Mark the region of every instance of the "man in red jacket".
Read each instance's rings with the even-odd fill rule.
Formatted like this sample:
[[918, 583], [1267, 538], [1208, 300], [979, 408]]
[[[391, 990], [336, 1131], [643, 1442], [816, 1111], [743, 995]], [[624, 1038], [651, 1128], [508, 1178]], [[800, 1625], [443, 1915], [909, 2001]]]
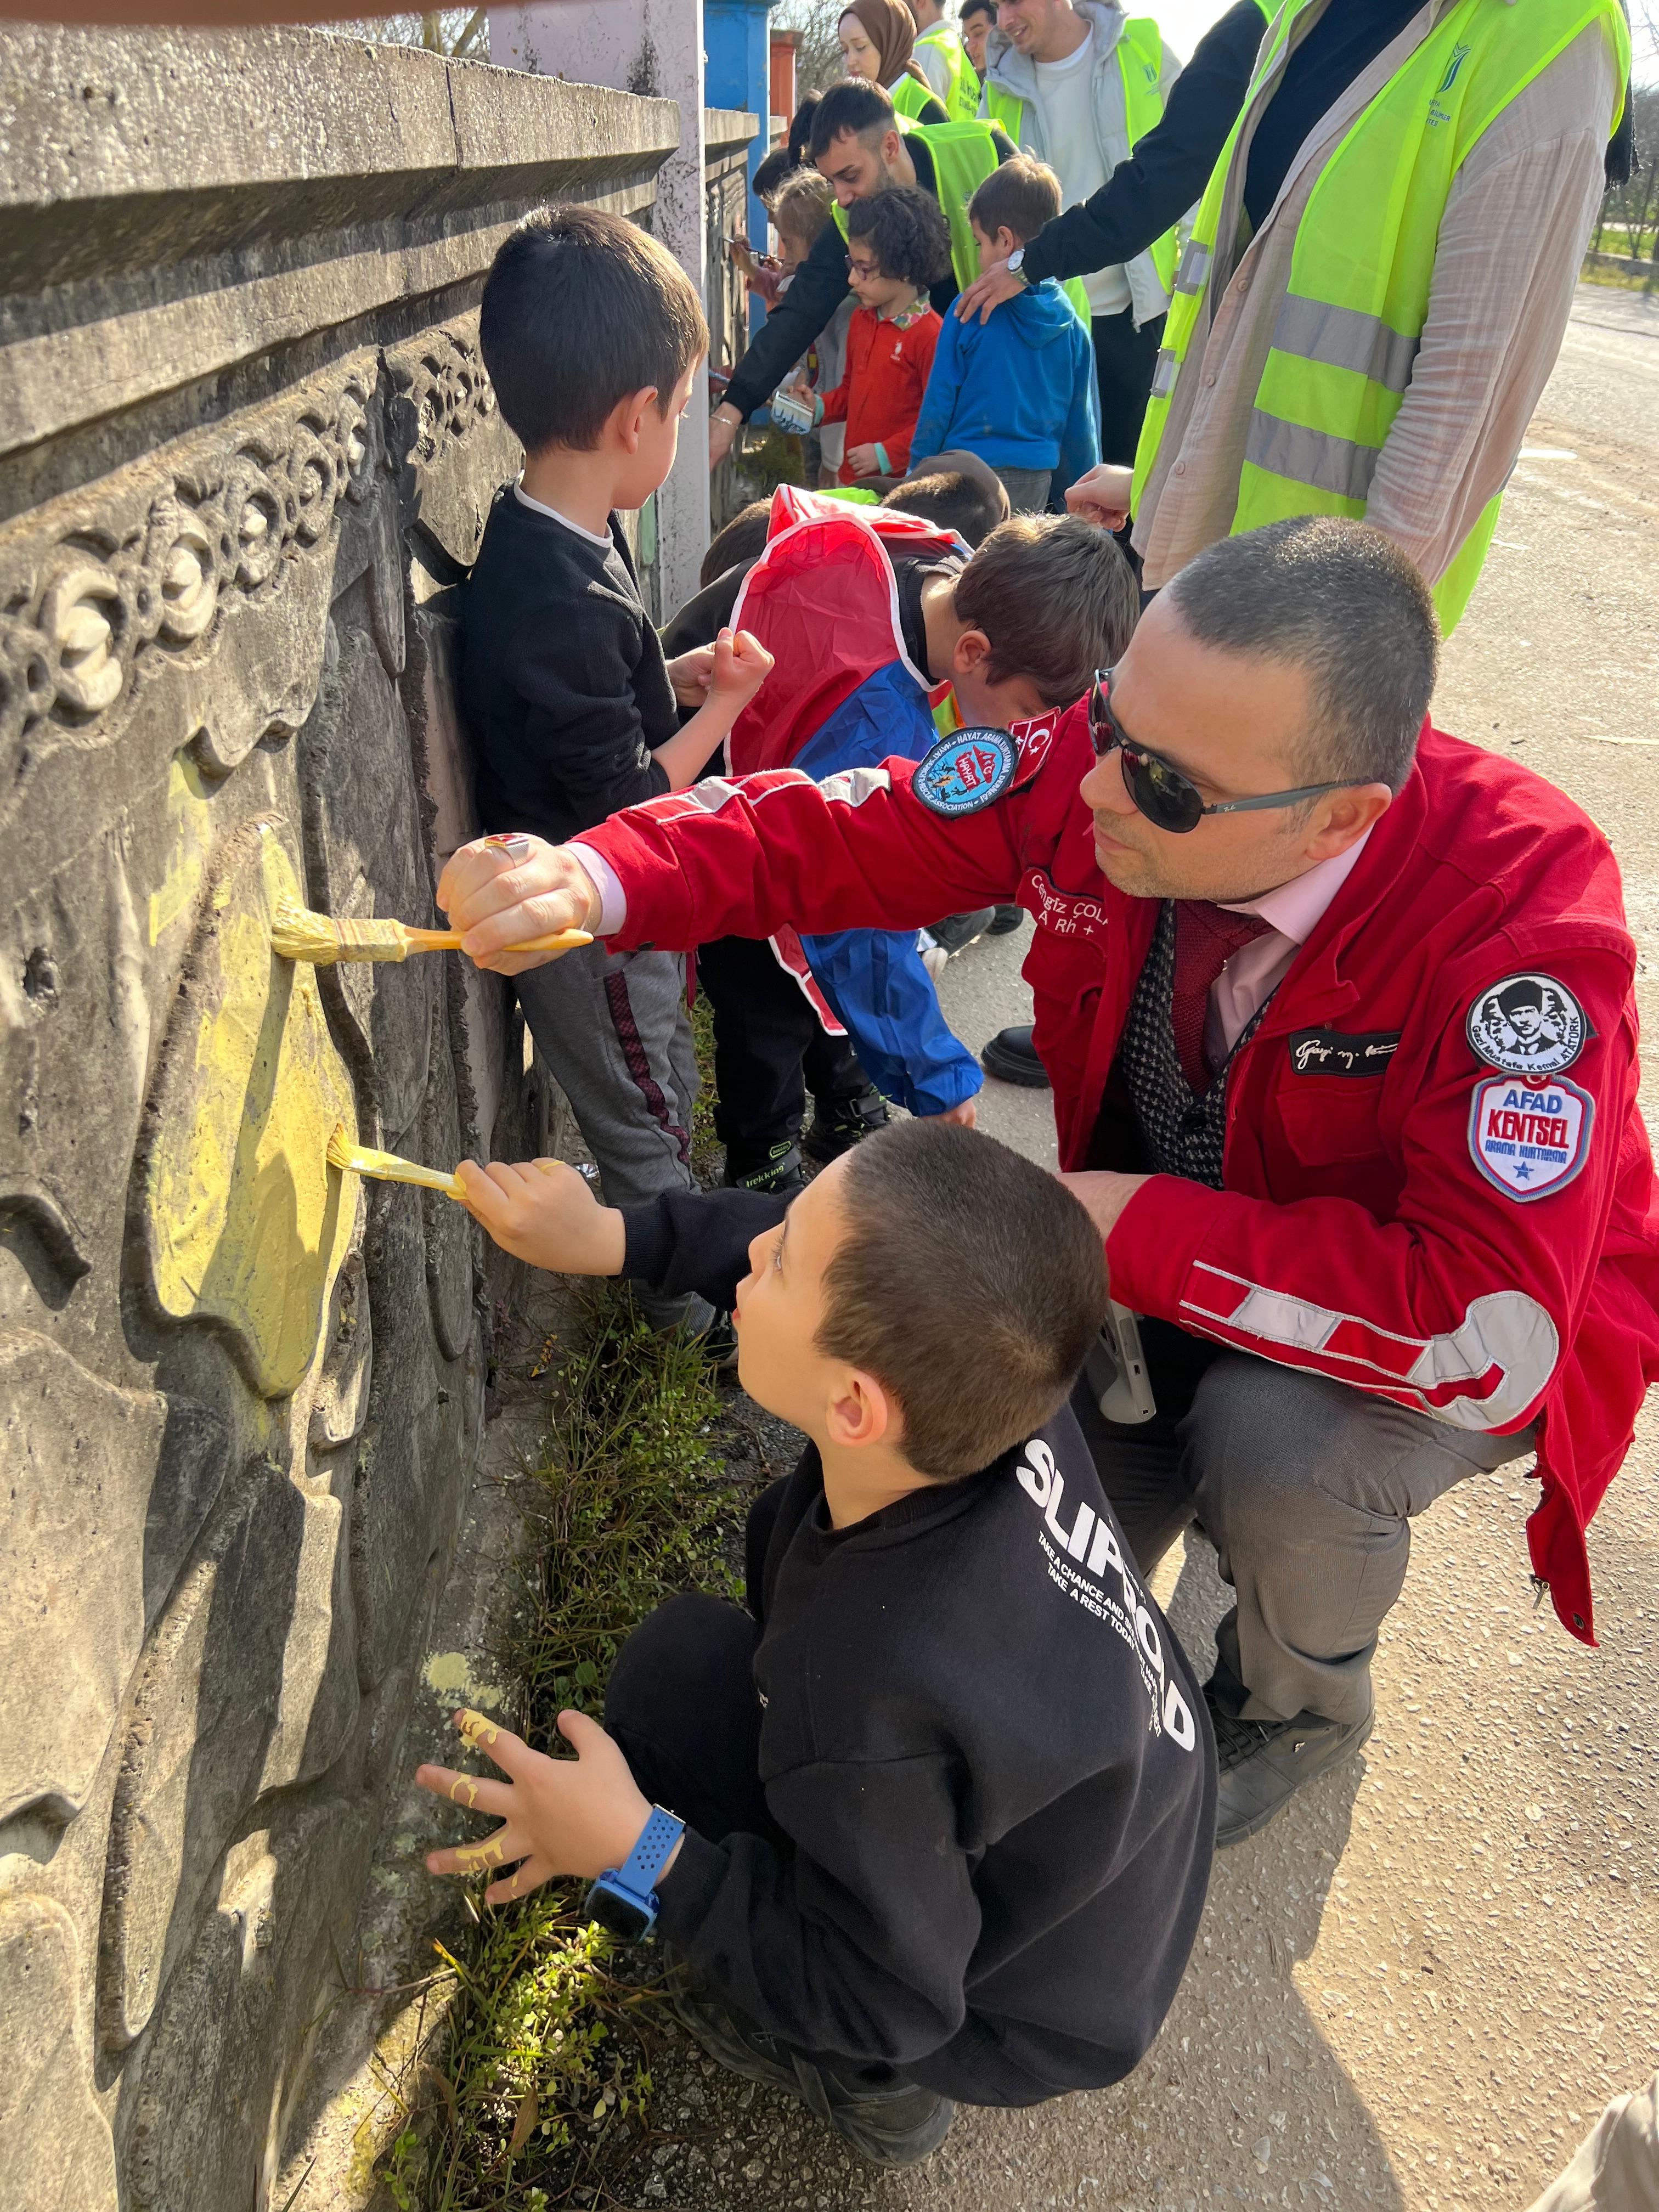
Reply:
[[574, 847], [458, 854], [438, 892], [474, 958], [508, 971], [533, 959], [503, 948], [568, 923], [673, 948], [731, 933], [900, 926], [1018, 896], [1037, 921], [1030, 958], [1036, 1047], [1053, 1079], [1061, 1159], [1103, 1231], [1116, 1299], [1141, 1315], [1157, 1415], [1135, 1427], [1079, 1406], [1101, 1474], [1144, 1572], [1195, 1518], [1237, 1593], [1207, 1694], [1222, 1759], [1219, 1843], [1253, 1832], [1301, 1785], [1359, 1747], [1372, 1726], [1370, 1656], [1407, 1571], [1411, 1519], [1456, 1481], [1535, 1450], [1542, 1495], [1528, 1526], [1534, 1574], [1573, 1634], [1595, 1641], [1583, 1528], [1623, 1458], [1647, 1382], [1659, 1372], [1659, 1234], [1650, 1147], [1638, 1112], [1635, 957], [1613, 857], [1595, 824], [1541, 778], [1428, 725], [1437, 647], [1432, 606], [1415, 568], [1374, 528], [1330, 518], [1286, 521], [1210, 547], [1153, 602], [1118, 668], [1079, 706], [1004, 732], [959, 732], [924, 759], [813, 784], [793, 771], [702, 785], [616, 816]]

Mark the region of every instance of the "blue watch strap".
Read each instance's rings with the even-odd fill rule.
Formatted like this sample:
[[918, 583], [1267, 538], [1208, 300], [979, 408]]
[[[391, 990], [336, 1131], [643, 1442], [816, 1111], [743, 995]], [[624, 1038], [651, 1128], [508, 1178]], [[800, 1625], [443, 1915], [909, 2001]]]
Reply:
[[651, 1898], [660, 1871], [684, 1832], [684, 1821], [671, 1813], [655, 1806], [625, 1863], [607, 1877], [643, 1900]]

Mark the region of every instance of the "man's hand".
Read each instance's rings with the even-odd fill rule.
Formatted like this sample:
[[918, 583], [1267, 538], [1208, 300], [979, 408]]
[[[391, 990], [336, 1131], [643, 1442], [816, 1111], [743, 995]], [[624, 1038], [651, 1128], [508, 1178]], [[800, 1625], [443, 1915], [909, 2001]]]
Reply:
[[574, 1759], [551, 1759], [474, 1711], [457, 1711], [453, 1721], [466, 1743], [481, 1749], [512, 1778], [507, 1784], [424, 1764], [416, 1771], [416, 1783], [437, 1796], [501, 1818], [504, 1824], [480, 1843], [434, 1851], [425, 1860], [429, 1872], [468, 1875], [517, 1863], [517, 1873], [485, 1890], [486, 1904], [509, 1903], [560, 1875], [590, 1880], [623, 1863], [645, 1827], [653, 1808], [635, 1784], [622, 1751], [597, 1723], [572, 1710], [559, 1714], [558, 1729], [578, 1754]]
[[1103, 1244], [1109, 1237], [1127, 1205], [1150, 1177], [1141, 1174], [1132, 1175], [1104, 1170], [1086, 1170], [1062, 1173], [1058, 1178], [1083, 1204], [1095, 1223]]
[[757, 691], [774, 666], [774, 657], [747, 630], [736, 633], [722, 629], [711, 649], [712, 656], [709, 700], [730, 710], [733, 718]]
[[968, 320], [976, 313], [982, 323], [988, 323], [992, 312], [1000, 305], [1018, 295], [1027, 287], [1021, 275], [1009, 273], [1005, 260], [990, 263], [977, 279], [962, 292], [954, 304], [954, 312], [959, 319]]
[[1078, 479], [1064, 494], [1068, 511], [1110, 532], [1119, 531], [1128, 518], [1133, 471], [1127, 465], [1102, 463]]
[[580, 865], [564, 850], [528, 835], [480, 838], [454, 852], [444, 868], [437, 889], [436, 902], [464, 939], [462, 950], [478, 965], [510, 976], [562, 955], [505, 949], [569, 927], [597, 931], [600, 902], [597, 890]]
[[692, 649], [666, 663], [667, 672], [678, 704], [693, 709], [702, 706], [708, 696], [714, 662], [714, 649], [712, 645]]
[[845, 460], [855, 477], [866, 477], [883, 473], [881, 458], [875, 443], [866, 443], [845, 449]]
[[578, 1275], [613, 1276], [621, 1273], [625, 1252], [625, 1228], [619, 1211], [601, 1206], [583, 1174], [567, 1164], [543, 1158], [524, 1164], [461, 1162], [455, 1172], [463, 1189], [462, 1203], [500, 1248], [539, 1268]]
[[726, 403], [722, 403], [711, 415], [708, 429], [709, 465], [711, 471], [728, 456], [743, 420], [737, 410]]

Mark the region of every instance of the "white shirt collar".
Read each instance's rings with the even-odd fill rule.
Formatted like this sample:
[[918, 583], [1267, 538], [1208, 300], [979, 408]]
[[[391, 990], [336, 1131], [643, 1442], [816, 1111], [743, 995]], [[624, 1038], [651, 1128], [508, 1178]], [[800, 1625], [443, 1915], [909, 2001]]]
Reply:
[[580, 538], [592, 544], [609, 549], [612, 543], [610, 534], [599, 535], [592, 532], [556, 508], [531, 496], [525, 491], [520, 480], [514, 484], [515, 496], [524, 506], [552, 520]]

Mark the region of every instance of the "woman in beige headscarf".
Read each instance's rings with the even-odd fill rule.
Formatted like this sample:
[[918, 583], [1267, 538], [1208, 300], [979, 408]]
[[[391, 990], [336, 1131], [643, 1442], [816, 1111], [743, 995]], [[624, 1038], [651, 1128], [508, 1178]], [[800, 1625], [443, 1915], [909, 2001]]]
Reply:
[[849, 74], [884, 86], [891, 94], [896, 113], [913, 120], [933, 125], [948, 120], [945, 109], [934, 97], [924, 73], [913, 58], [915, 23], [902, 0], [853, 0], [838, 21], [837, 35]]

